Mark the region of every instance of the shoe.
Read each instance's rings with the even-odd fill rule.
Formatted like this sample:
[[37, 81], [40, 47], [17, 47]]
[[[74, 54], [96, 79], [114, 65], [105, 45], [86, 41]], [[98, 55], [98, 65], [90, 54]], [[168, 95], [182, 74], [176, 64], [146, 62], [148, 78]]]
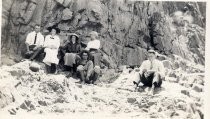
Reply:
[[72, 77], [72, 73], [68, 73], [66, 76], [67, 78]]
[[137, 82], [133, 81], [133, 84], [138, 86]]

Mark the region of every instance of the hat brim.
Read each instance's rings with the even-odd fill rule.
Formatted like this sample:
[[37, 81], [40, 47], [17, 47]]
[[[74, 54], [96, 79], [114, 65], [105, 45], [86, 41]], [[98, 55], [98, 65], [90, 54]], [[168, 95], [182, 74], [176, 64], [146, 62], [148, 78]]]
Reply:
[[71, 37], [72, 36], [76, 36], [78, 38], [80, 37], [75, 33], [70, 33], [69, 37], [70, 36]]
[[149, 50], [148, 53], [152, 53], [155, 54], [157, 53], [153, 50]]

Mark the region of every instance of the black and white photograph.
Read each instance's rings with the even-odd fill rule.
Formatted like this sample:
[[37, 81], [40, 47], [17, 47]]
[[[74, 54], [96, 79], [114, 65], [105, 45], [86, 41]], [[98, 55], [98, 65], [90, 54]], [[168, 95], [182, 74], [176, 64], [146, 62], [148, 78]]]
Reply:
[[207, 89], [207, 69], [207, 51], [207, 34], [208, 25], [207, 10], [208, 6], [207, 1], [159, 1], [125, 0], [1, 0], [1, 15], [0, 70], [0, 119], [22, 119], [26, 118], [35, 119], [100, 119], [104, 118], [124, 119], [208, 119], [208, 110], [210, 106], [207, 106], [209, 88]]

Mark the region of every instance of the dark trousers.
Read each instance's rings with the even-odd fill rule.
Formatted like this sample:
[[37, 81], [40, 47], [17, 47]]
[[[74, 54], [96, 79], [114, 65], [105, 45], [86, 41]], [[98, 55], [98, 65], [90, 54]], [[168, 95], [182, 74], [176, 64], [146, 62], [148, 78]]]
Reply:
[[[145, 77], [144, 72], [141, 76], [140, 74], [140, 81], [139, 84], [141, 82], [145, 85], [143, 86], [152, 87], [153, 84], [154, 86], [155, 87], [161, 87], [162, 81], [161, 76], [158, 74], [152, 73], [147, 77]], [[156, 74], [158, 79], [158, 80], [154, 82], [153, 81], [153, 80], [155, 76]]]
[[28, 59], [33, 60], [36, 58], [38, 57], [36, 56], [40, 56], [40, 54], [44, 53], [44, 48], [40, 48], [42, 47], [38, 48], [34, 51], [33, 55]]
[[44, 57], [44, 48], [42, 48], [40, 47], [35, 50], [32, 49], [37, 46], [35, 45], [30, 45], [29, 48], [30, 51], [32, 51], [32, 53], [27, 52], [25, 53], [25, 57], [28, 59], [33, 60], [38, 58], [39, 61], [42, 61]]

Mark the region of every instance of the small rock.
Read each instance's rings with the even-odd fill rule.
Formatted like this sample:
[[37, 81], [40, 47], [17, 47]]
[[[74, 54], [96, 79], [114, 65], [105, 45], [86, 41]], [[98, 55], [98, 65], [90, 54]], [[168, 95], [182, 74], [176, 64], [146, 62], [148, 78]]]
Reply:
[[43, 106], [47, 106], [47, 103], [44, 101], [38, 101], [39, 104]]
[[31, 101], [25, 100], [20, 106], [20, 108], [30, 111], [35, 109], [35, 107], [32, 103]]
[[170, 69], [171, 69], [171, 62], [168, 60], [163, 60], [162, 62], [165, 68]]
[[174, 62], [173, 66], [172, 64], [173, 68], [174, 69], [178, 69], [180, 67], [178, 62]]
[[190, 96], [190, 94], [188, 90], [181, 90], [181, 93], [185, 95]]
[[187, 111], [186, 110], [186, 104], [183, 102], [179, 102], [176, 104], [179, 110]]
[[63, 10], [62, 19], [63, 20], [68, 20], [72, 18], [72, 16], [73, 12], [69, 9], [67, 8]]
[[169, 80], [167, 81], [174, 83], [178, 83], [179, 82], [178, 78], [170, 77], [166, 77], [167, 79], [165, 80]]
[[38, 72], [40, 68], [40, 65], [37, 63], [34, 62], [30, 64], [29, 69], [34, 72]]
[[202, 85], [196, 84], [194, 83], [192, 87], [193, 90], [197, 92], [203, 92], [203, 90], [204, 86]]
[[169, 75], [169, 77], [173, 77], [176, 78], [177, 77], [175, 72], [171, 72]]
[[135, 101], [136, 103], [136, 98], [127, 98], [127, 102], [133, 104]]

